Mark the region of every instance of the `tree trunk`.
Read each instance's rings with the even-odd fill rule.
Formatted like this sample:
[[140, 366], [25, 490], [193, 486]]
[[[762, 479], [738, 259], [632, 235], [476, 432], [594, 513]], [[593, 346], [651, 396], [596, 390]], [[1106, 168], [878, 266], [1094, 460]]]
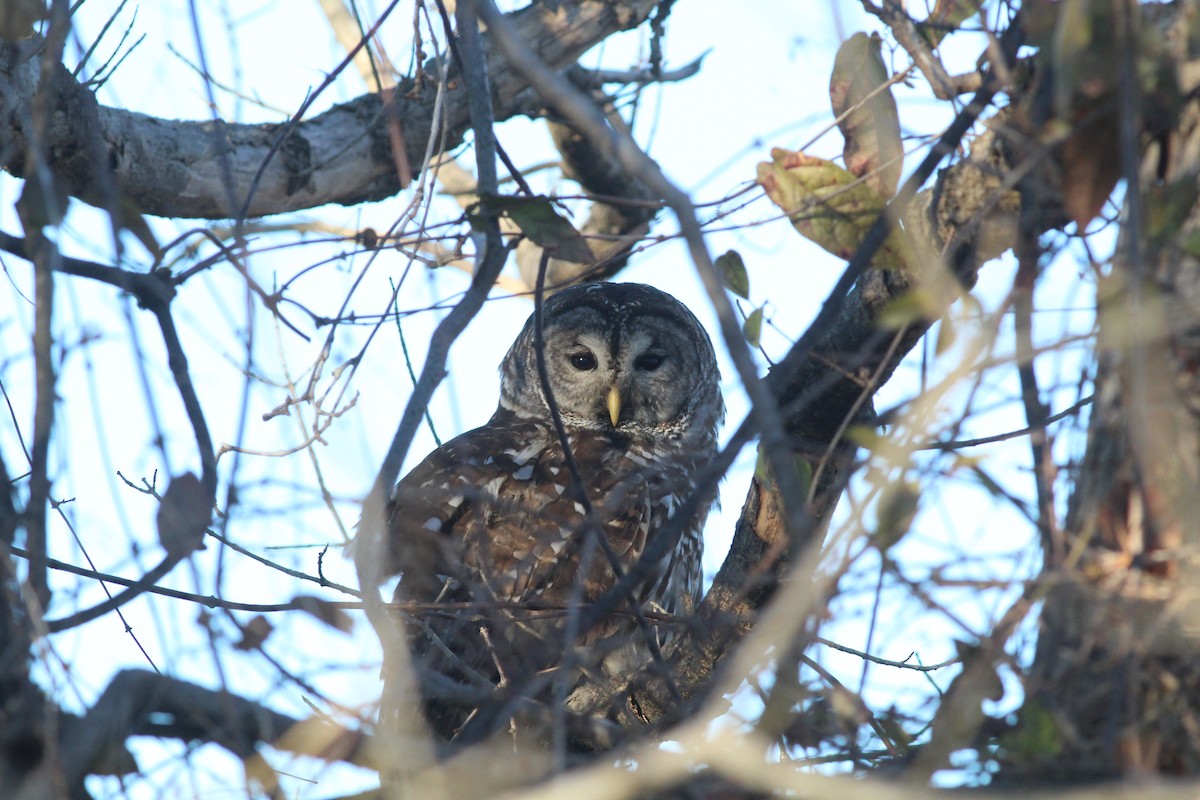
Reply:
[[[1114, 88], [1122, 122], [1131, 119], [1124, 131], [1113, 129], [1125, 174], [1137, 191], [1127, 192], [1117, 256], [1110, 274], [1100, 278], [1097, 305], [1099, 317], [1094, 409], [1061, 540], [1047, 542], [1043, 578], [1045, 591], [1040, 634], [1017, 735], [1011, 739], [1006, 778], [1079, 780], [1141, 774], [1196, 774], [1200, 769], [1200, 628], [1194, 548], [1200, 537], [1200, 337], [1200, 266], [1195, 245], [1200, 209], [1196, 205], [1200, 158], [1200, 110], [1193, 95], [1198, 83], [1186, 9], [1161, 7], [1142, 16], [1131, 4], [1126, 38], [1135, 43], [1139, 24], [1152, 34], [1160, 32], [1179, 83], [1179, 97], [1188, 98], [1170, 129], [1156, 132], [1145, 89], [1119, 80]], [[1154, 54], [1138, 47], [1126, 49], [1121, 67], [1143, 67]], [[1122, 53], [1119, 27], [1115, 52]]]

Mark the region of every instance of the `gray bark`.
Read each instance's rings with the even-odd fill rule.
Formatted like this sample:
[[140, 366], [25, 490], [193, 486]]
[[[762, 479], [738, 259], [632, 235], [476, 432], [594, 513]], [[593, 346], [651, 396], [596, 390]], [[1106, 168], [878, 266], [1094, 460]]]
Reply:
[[[442, 131], [432, 130], [438, 68], [431, 64], [419, 89], [407, 78], [396, 87], [392, 109], [386, 113], [380, 95], [365, 95], [312, 117], [289, 123], [249, 125], [225, 122], [167, 120], [97, 104], [89, 90], [75, 82], [63, 67], [56, 72], [53, 90], [56, 100], [47, 148], [60, 190], [95, 205], [114, 209], [116, 200], [99, 170], [111, 170], [111, 183], [119, 200], [141, 213], [176, 218], [218, 219], [237, 216], [245, 206], [248, 218], [283, 213], [331, 203], [349, 205], [390, 197], [402, 189], [389, 139], [389, 118], [400, 124], [409, 165], [416, 171], [422, 166], [430, 137], [440, 137], [441, 150], [457, 145], [468, 127], [467, 97], [453, 68], [447, 87]], [[614, 33], [639, 26], [656, 6], [654, 0], [582, 1], [570, 3], [538, 2], [510, 16], [530, 48], [554, 69], [568, 68], [587, 50]], [[0, 165], [14, 175], [25, 177], [31, 107], [39, 88], [39, 39], [0, 43]], [[486, 49], [497, 120], [540, 110], [523, 82], [492, 48]]]

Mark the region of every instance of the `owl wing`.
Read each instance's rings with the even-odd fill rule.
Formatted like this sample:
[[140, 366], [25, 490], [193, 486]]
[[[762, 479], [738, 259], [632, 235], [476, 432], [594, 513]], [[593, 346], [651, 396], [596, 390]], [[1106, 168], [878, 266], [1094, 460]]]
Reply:
[[[616, 578], [608, 559], [598, 548], [587, 548], [586, 512], [575, 491], [556, 438], [539, 424], [495, 419], [489, 425], [468, 432], [437, 449], [400, 482], [390, 508], [390, 545], [395, 567], [404, 574], [401, 593], [409, 599], [425, 601], [448, 598], [510, 602], [537, 600], [556, 605], [565, 604], [580, 576], [581, 556], [588, 563], [581, 598], [592, 598], [610, 587]], [[599, 525], [624, 572], [636, 562], [652, 534], [671, 512], [675, 498], [652, 465], [632, 465], [612, 443], [584, 439], [572, 443]]]
[[[588, 530], [584, 505], [578, 501], [557, 437], [545, 427], [498, 414], [488, 425], [463, 434], [434, 451], [397, 485], [389, 510], [389, 546], [394, 565], [402, 574], [396, 599], [436, 604], [416, 615], [409, 641], [421, 668], [466, 686], [497, 686], [500, 678], [539, 674], [562, 661], [565, 606], [594, 598], [611, 587], [617, 578], [605, 554], [596, 546], [594, 532]], [[631, 568], [671, 511], [687, 478], [648, 459], [630, 458], [625, 448], [601, 439], [574, 438], [571, 443], [600, 528], [624, 572]], [[644, 601], [673, 612], [678, 604], [662, 595], [694, 582], [678, 580], [683, 562], [673, 553], [664, 558], [654, 577], [638, 594]], [[449, 738], [472, 716], [468, 709], [428, 698], [425, 711], [433, 727]], [[620, 646], [633, 631], [628, 619], [596, 627], [575, 643], [582, 645], [603, 641], [608, 651]], [[698, 559], [690, 559], [688, 569], [698, 569]]]

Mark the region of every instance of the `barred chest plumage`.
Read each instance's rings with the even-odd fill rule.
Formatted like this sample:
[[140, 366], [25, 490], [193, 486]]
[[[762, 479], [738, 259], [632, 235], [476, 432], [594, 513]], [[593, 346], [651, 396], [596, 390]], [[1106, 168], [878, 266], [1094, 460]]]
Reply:
[[[676, 616], [690, 613], [700, 597], [702, 529], [708, 502], [682, 526], [668, 524], [693, 491], [697, 469], [712, 458], [723, 408], [713, 347], [695, 317], [676, 300], [650, 287], [627, 284], [594, 284], [569, 288], [546, 301], [540, 345], [532, 317], [503, 360], [500, 406], [488, 423], [439, 447], [397, 485], [389, 512], [389, 569], [402, 573], [395, 598], [408, 619], [408, 640], [422, 677], [426, 715], [437, 732], [447, 738], [483, 736], [498, 725], [495, 693], [516, 693], [526, 711], [546, 701], [545, 680], [574, 687], [594, 670], [632, 670], [671, 635]], [[638, 566], [630, 598], [593, 624], [582, 625], [580, 612]], [[640, 564], [643, 554], [666, 531], [674, 539], [655, 549], [655, 563]]]

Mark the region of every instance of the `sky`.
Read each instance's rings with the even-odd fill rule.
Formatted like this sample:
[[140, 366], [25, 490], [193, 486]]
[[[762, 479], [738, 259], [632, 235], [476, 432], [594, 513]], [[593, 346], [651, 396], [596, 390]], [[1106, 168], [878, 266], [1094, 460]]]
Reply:
[[[644, 90], [633, 127], [640, 142], [712, 221], [706, 228], [711, 253], [738, 249], [748, 266], [751, 296], [742, 311], [766, 308], [763, 364], [782, 355], [816, 313], [845, 264], [800, 237], [749, 184], [773, 145], [833, 158], [841, 151], [827, 96], [828, 75], [841, 37], [878, 27], [852, 2], [751, 3], [681, 0], [672, 7], [664, 53], [668, 70], [704, 56], [701, 72], [689, 81]], [[132, 578], [157, 560], [153, 500], [129, 485], [199, 468], [153, 321], [128, 298], [80, 280], [58, 280], [56, 329], [61, 346], [59, 421], [53, 444], [54, 496], [71, 499], [52, 528], [53, 556]], [[39, 677], [73, 711], [87, 707], [120, 668], [153, 668], [209, 686], [225, 685], [300, 717], [308, 700], [330, 713], [368, 713], [378, 694], [378, 644], [365, 620], [344, 635], [300, 614], [276, 615], [263, 654], [229, 649], [241, 634], [225, 614], [146, 595], [123, 609], [132, 634], [114, 616], [44, 642]], [[225, 453], [219, 506], [234, 481], [240, 497], [219, 529], [243, 547], [311, 574], [325, 545], [324, 576], [353, 586], [353, 567], [339, 554], [412, 389], [399, 332], [392, 320], [340, 327], [317, 385], [337, 414], [314, 447], [287, 456]], [[327, 339], [298, 312], [288, 315], [311, 340], [305, 341], [249, 305], [245, 281], [226, 264], [191, 280], [173, 307], [214, 439], [264, 454], [303, 443], [312, 412], [262, 419], [286, 398], [288, 381], [302, 385]], [[220, 116], [239, 121], [281, 121], [343, 57], [315, 0], [250, 3], [198, 3], [200, 34]], [[447, 267], [429, 272], [389, 250], [372, 261], [316, 233], [258, 234], [249, 269], [268, 288], [297, 276], [290, 297], [331, 316], [345, 298], [362, 317], [388, 312], [391, 284], [398, 283], [403, 336], [417, 371], [440, 311], [428, 309], [466, 288], [467, 274]], [[140, 41], [99, 92], [100, 102], [166, 118], [207, 119], [213, 114], [198, 64], [197, 40], [185, 2], [134, 3], [88, 0], [80, 10], [67, 64], [75, 64], [111, 13], [117, 15], [90, 68], [112, 52], [123, 28]], [[913, 466], [911, 476], [951, 474], [922, 497], [922, 514], [899, 555], [907, 576], [1019, 577], [1036, 569], [1024, 520], [971, 479], [973, 466], [932, 459]], [[891, 580], [877, 596], [878, 562], [868, 552], [848, 578], [826, 635], [896, 660], [944, 661], [1002, 610], [1011, 593], [943, 590], [953, 614], [928, 606]], [[530, 310], [529, 302], [497, 292], [452, 351], [448, 376], [431, 405], [432, 425], [442, 440], [484, 423], [496, 406], [499, 361]], [[6, 255], [0, 303], [0, 375], [16, 424], [0, 423], [0, 448], [14, 473], [31, 430], [32, 270]], [[88, 786], [100, 797], [242, 796], [240, 764], [210, 747], [197, 754], [147, 741], [136, 747], [144, 775], [125, 784], [101, 778]], [[343, 600], [213, 544], [163, 581], [170, 586], [250, 603], [277, 603], [303, 592]], [[653, 283], [686, 302], [716, 337], [716, 322], [683, 245], [670, 237], [638, 252], [620, 279]], [[932, 692], [927, 678], [873, 668], [868, 676], [858, 659], [827, 650], [816, 655], [878, 708], [926, 702]], [[956, 434], [962, 438], [1024, 427], [1014, 393], [1015, 370], [996, 370], [973, 389], [974, 414]], [[321, 797], [371, 784], [371, 775], [272, 756], [290, 797]], [[707, 528], [706, 575], [719, 567], [752, 470], [754, 454], [748, 449], [721, 486], [721, 507]], [[385, 230], [413, 200], [409, 190], [396, 198], [353, 208], [327, 207], [272, 221]], [[880, 409], [903, 403], [953, 368], [972, 340], [968, 335], [923, 365], [914, 358], [876, 398]], [[75, 202], [58, 239], [65, 252], [108, 264], [116, 258], [101, 214]], [[895, 88], [904, 129], [913, 148], [949, 121], [951, 111], [927, 97], [919, 77]], [[554, 158], [548, 136], [539, 122], [517, 119], [496, 127], [499, 140], [519, 166]], [[1039, 302], [1054, 310], [1087, 305], [1075, 259], [1053, 261]], [[649, 41], [644, 30], [613, 38], [584, 57], [584, 65], [623, 69], [645, 61]], [[1071, 404], [1083, 362], [1070, 349], [1045, 366], [1052, 410]], [[402, 3], [380, 38], [392, 62], [405, 73], [411, 54], [412, 3]], [[1031, 497], [1032, 485], [1020, 477], [1029, 451], [1022, 445], [987, 449], [983, 466]], [[57, 576], [52, 619], [103, 597], [96, 585]], [[987, 267], [974, 293], [984, 311], [997, 309], [1012, 279], [1010, 262]], [[747, 403], [719, 343], [730, 424], [745, 416]], [[1058, 314], [1038, 332], [1048, 344], [1088, 327], [1086, 315]], [[317, 103], [312, 114], [365, 91], [356, 74], [347, 71]], [[12, 210], [21, 182], [0, 175], [0, 229], [20, 232]], [[944, 55], [958, 70], [971, 67], [981, 38], [965, 36]], [[153, 219], [159, 241], [168, 241], [200, 223]], [[427, 425], [412, 444], [407, 467], [437, 445]], [[530, 179], [539, 192], [574, 191], [547, 170]], [[938, 419], [949, 422], [968, 389], [953, 391]], [[437, 197], [430, 213], [453, 219], [458, 211], [449, 198]], [[147, 259], [130, 243], [124, 266], [145, 269]], [[972, 333], [979, 315], [960, 308], [960, 332]], [[653, 232], [668, 237], [678, 228], [665, 212]], [[456, 152], [461, 164], [474, 168], [469, 143]], [[1001, 325], [998, 351], [1011, 350], [1008, 328]], [[908, 65], [903, 53], [889, 54], [894, 67]], [[338, 370], [362, 353], [357, 368]], [[255, 615], [234, 614], [243, 626]]]

